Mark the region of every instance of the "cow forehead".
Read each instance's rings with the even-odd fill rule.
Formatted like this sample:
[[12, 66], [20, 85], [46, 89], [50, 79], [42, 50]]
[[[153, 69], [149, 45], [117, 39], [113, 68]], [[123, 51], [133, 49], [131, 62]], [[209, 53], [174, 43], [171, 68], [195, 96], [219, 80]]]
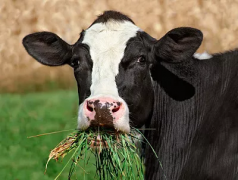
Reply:
[[[88, 29], [85, 31], [85, 35], [83, 41], [81, 42], [87, 44], [90, 48], [90, 54], [92, 58], [93, 61], [96, 61], [101, 58], [112, 59], [109, 57], [117, 58], [113, 61], [121, 57], [115, 57], [117, 54], [117, 56], [121, 56], [124, 54], [124, 50], [129, 39], [136, 36], [137, 31], [138, 32], [139, 28], [132, 23], [128, 21], [120, 21], [110, 20], [105, 23], [97, 23], [93, 25]], [[110, 56], [106, 56], [106, 55], [110, 55]]]
[[119, 64], [124, 55], [124, 51], [126, 47], [128, 40], [135, 36], [140, 29], [132, 23], [128, 21], [120, 21], [110, 20], [105, 23], [98, 23], [94, 24], [89, 28], [85, 32], [84, 38], [82, 43], [89, 45], [91, 58], [93, 62], [92, 77], [92, 84], [90, 88], [92, 96], [99, 94], [109, 94], [113, 95], [118, 96], [117, 87], [116, 88], [115, 77], [119, 71]]

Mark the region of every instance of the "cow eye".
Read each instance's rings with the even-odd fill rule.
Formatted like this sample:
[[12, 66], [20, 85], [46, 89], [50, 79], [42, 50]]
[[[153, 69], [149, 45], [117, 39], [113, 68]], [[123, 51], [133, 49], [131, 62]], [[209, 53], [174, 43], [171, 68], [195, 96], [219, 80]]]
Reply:
[[80, 62], [79, 60], [74, 60], [71, 64], [71, 65], [73, 68], [77, 68], [79, 66]]
[[137, 62], [141, 64], [145, 64], [146, 60], [144, 56], [139, 56], [137, 60]]

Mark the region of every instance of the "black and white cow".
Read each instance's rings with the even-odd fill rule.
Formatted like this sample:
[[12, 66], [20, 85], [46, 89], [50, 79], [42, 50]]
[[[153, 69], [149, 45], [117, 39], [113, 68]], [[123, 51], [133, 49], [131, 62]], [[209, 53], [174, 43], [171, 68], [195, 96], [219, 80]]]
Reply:
[[49, 32], [41, 32], [28, 35], [23, 40], [23, 44], [29, 54], [44, 65], [57, 66], [67, 64], [73, 67], [75, 76], [78, 86], [79, 101], [78, 124], [78, 129], [86, 129], [91, 126], [107, 126], [119, 131], [128, 133], [131, 126], [138, 127], [145, 125], [157, 130], [146, 131], [145, 135], [151, 143], [159, 157], [160, 162], [155, 157], [150, 148], [146, 147], [145, 152], [145, 164], [146, 168], [145, 179], [150, 180], [158, 180], [162, 179], [173, 180], [238, 180], [238, 174], [238, 51], [232, 51], [221, 54], [215, 54], [203, 61], [198, 60], [194, 54], [200, 45], [203, 37], [199, 30], [187, 27], [177, 28], [170, 31], [159, 40], [154, 39], [135, 25], [131, 19], [121, 13], [113, 11], [107, 11], [96, 19], [88, 29], [82, 32], [78, 41], [73, 45], [69, 45], [56, 35]]

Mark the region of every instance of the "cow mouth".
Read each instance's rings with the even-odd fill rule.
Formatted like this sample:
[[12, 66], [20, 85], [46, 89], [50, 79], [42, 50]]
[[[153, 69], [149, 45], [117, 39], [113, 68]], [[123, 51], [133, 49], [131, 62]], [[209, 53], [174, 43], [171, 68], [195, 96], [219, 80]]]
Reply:
[[91, 148], [99, 148], [97, 149], [102, 148], [108, 148], [108, 144], [107, 141], [102, 139], [100, 135], [99, 135], [95, 138], [90, 138], [89, 136], [88, 141], [89, 143]]
[[[92, 149], [95, 149], [108, 148], [108, 145], [109, 143], [106, 141], [110, 140], [110, 141], [110, 145], [112, 141], [114, 143], [112, 144], [118, 143], [120, 142], [119, 135], [123, 133], [119, 131], [117, 131], [111, 127], [105, 127], [99, 126], [101, 127], [94, 127], [90, 128], [89, 133], [94, 135], [91, 136], [90, 134], [87, 139], [88, 143]], [[111, 137], [109, 138], [111, 139], [105, 138], [105, 134], [107, 137]]]

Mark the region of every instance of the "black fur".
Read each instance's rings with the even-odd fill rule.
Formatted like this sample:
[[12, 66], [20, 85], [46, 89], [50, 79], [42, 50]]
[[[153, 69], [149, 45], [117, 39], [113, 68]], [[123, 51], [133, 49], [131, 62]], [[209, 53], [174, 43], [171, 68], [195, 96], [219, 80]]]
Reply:
[[99, 16], [98, 17], [92, 24], [91, 27], [93, 24], [100, 23], [105, 23], [109, 20], [120, 21], [128, 21], [134, 24], [134, 22], [127, 16], [119, 12], [115, 11], [105, 11], [104, 13]]
[[[152, 82], [150, 74], [151, 60], [150, 62], [148, 47], [146, 47], [143, 40], [140, 36], [140, 33], [138, 33], [137, 36], [129, 40], [119, 67], [119, 73], [116, 78], [116, 82], [119, 94], [126, 102], [129, 108], [130, 112], [130, 121], [132, 126], [136, 127], [140, 127], [150, 120], [152, 114], [154, 94]], [[144, 61], [140, 63], [137, 60], [143, 56]]]
[[[238, 67], [238, 51], [235, 51], [217, 55], [214, 55], [212, 59], [200, 61], [191, 57], [184, 67], [185, 69], [190, 66], [193, 70], [193, 74], [189, 73], [187, 74], [183, 73], [183, 79], [191, 83], [195, 88], [195, 93], [193, 97], [185, 101], [176, 101], [170, 98], [164, 91], [157, 80], [154, 84], [155, 95], [154, 112], [151, 123], [149, 127], [158, 128], [158, 131], [148, 131], [147, 137], [156, 151], [164, 169], [160, 168], [159, 162], [154, 156], [152, 152], [148, 147], [146, 150], [146, 179], [196, 180], [236, 180], [238, 177], [237, 173], [238, 161], [237, 157], [238, 153], [238, 121], [237, 117], [238, 107]], [[177, 68], [175, 64], [170, 64], [170, 68], [175, 69], [174, 74], [181, 74], [182, 68]]]

